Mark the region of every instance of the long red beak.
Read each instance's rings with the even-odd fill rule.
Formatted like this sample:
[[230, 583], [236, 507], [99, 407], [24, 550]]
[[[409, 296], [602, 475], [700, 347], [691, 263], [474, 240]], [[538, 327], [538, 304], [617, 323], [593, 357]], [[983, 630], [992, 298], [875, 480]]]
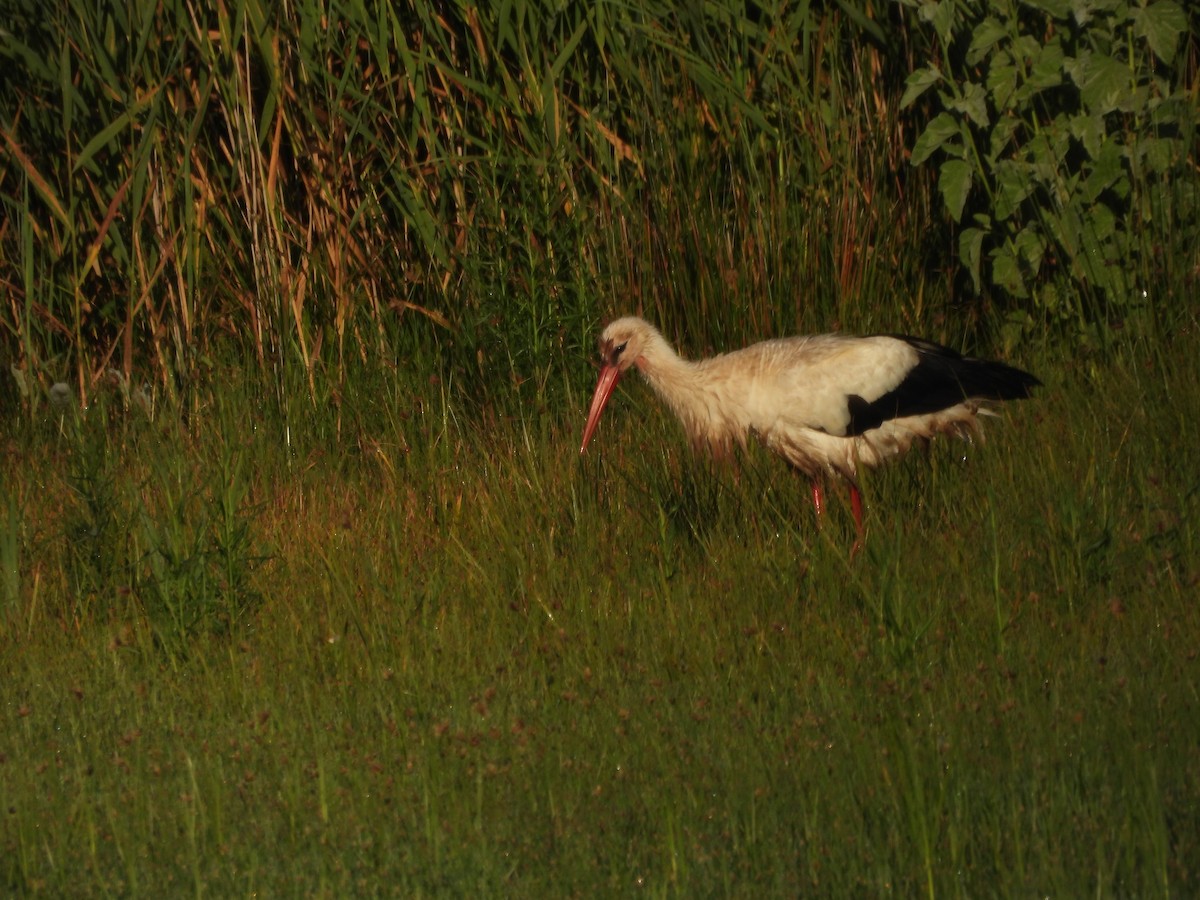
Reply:
[[619, 379], [620, 371], [615, 365], [607, 364], [602, 367], [596, 388], [593, 397], [581, 444], [580, 455], [584, 453], [604, 409]]

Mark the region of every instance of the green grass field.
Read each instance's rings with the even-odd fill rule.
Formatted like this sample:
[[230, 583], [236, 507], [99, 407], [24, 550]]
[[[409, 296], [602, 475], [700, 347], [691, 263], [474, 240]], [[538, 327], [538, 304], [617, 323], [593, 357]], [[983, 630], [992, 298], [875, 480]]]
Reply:
[[[834, 3], [639, 0], [385, 3], [9, 0], [0, 31], [0, 896], [293, 896], [1184, 897], [1200, 895], [1200, 316], [1199, 13], [1181, 0], [1104, 3], [838, 0]], [[691, 454], [680, 429], [636, 377], [623, 382], [587, 455], [578, 453], [602, 320], [642, 313], [693, 357], [788, 333], [907, 332], [1034, 371], [1046, 387], [985, 423], [986, 442], [941, 441], [863, 479], [868, 535], [859, 553], [843, 488], [819, 528], [804, 482], [759, 447], [722, 466]]]
[[818, 530], [803, 482], [758, 448], [724, 468], [693, 457], [676, 426], [635, 379], [619, 392], [588, 455], [577, 454], [589, 368], [548, 374], [566, 400], [550, 411], [514, 401], [491, 415], [425, 380], [376, 377], [333, 405], [258, 403], [232, 370], [183, 421], [178, 410], [126, 411], [112, 395], [85, 412], [14, 418], [5, 445], [0, 510], [3, 591], [0, 884], [21, 895], [402, 895], [1189, 895], [1200, 881], [1200, 606], [1197, 602], [1200, 435], [1195, 333], [1082, 372], [1068, 363], [1021, 359], [1047, 382], [1037, 399], [1008, 407], [979, 444], [944, 441], [867, 480], [867, 546], [851, 560], [853, 526], [842, 494]]

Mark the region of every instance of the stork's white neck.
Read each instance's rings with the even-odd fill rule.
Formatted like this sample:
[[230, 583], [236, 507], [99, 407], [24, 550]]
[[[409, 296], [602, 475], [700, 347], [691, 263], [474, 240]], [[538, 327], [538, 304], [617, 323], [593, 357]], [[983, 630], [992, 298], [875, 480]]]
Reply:
[[745, 437], [745, 423], [734, 398], [714, 389], [714, 381], [722, 380], [711, 364], [693, 362], [682, 358], [658, 332], [653, 331], [635, 362], [645, 379], [679, 419], [693, 442], [711, 444], [717, 450], [733, 441], [743, 442]]

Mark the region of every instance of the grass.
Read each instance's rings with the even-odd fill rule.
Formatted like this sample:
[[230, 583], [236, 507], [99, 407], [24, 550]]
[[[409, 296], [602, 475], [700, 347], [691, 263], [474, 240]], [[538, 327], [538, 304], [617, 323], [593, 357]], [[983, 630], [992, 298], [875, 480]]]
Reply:
[[[483, 7], [420, 2], [403, 17], [350, 5], [237, 3], [216, 19], [194, 5], [63, 4], [52, 16], [22, 0], [0, 50], [12, 71], [0, 86], [0, 295], [0, 418], [0, 889], [12, 894], [787, 895], [1192, 895], [1200, 878], [1196, 529], [1198, 492], [1193, 153], [1157, 181], [1145, 260], [1129, 267], [1143, 293], [1109, 322], [968, 290], [932, 173], [907, 165], [926, 110], [900, 108], [906, 77], [939, 50], [936, 35], [897, 6], [708, 4], [696, 14], [662, 3]], [[855, 559], [844, 496], [817, 529], [804, 485], [757, 448], [728, 468], [697, 460], [646, 390], [630, 378], [586, 457], [577, 452], [600, 297], [656, 320], [694, 355], [770, 335], [826, 329], [911, 332], [1031, 367], [1049, 387], [992, 424], [984, 444], [942, 443], [866, 480], [869, 540]], [[1191, 32], [1162, 90], [1196, 93]], [[1060, 268], [1047, 286], [1077, 299], [1089, 288]]]
[[1200, 879], [1200, 696], [1197, 518], [1200, 496], [1194, 333], [1150, 353], [1129, 352], [1088, 375], [1060, 362], [1023, 359], [1049, 387], [989, 426], [985, 444], [942, 443], [868, 479], [868, 544], [851, 560], [852, 524], [842, 495], [818, 530], [802, 483], [754, 448], [733, 468], [702, 464], [636, 381], [615, 399], [595, 446], [579, 458], [584, 371], [547, 373], [563, 403], [477, 405], [411, 371], [360, 373], [335, 404], [257, 402], [249, 368], [218, 372], [186, 411], [158, 407], [153, 419], [105, 395], [80, 417], [43, 407], [44, 418], [10, 415], [0, 492], [0, 561], [3, 577], [0, 885], [14, 894], [605, 895], [1146, 895], [1191, 894]]

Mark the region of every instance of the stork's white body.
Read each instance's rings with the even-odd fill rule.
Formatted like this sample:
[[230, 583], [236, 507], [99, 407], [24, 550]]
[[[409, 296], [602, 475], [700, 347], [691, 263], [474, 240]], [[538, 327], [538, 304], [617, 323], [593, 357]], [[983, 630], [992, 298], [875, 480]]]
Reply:
[[895, 390], [920, 359], [912, 346], [896, 338], [826, 335], [772, 340], [693, 363], [680, 358], [655, 331], [634, 363], [651, 386], [679, 418], [692, 441], [721, 454], [752, 435], [811, 477], [827, 472], [853, 478], [859, 465], [874, 466], [907, 450], [916, 438], [929, 438], [938, 432], [972, 426], [980, 404], [969, 400], [933, 414], [895, 418], [853, 436], [847, 396], [859, 396], [868, 404]]
[[949, 349], [917, 339], [898, 336], [858, 337], [834, 334], [768, 340], [737, 351], [697, 361], [683, 360], [652, 325], [635, 316], [614, 320], [601, 335], [601, 353], [605, 361], [584, 434], [583, 452], [620, 374], [634, 365], [678, 417], [693, 442], [721, 455], [753, 435], [814, 481], [813, 497], [820, 509], [819, 479], [830, 473], [850, 479], [857, 520], [861, 520], [855, 477], [860, 466], [873, 467], [907, 451], [914, 441], [945, 433], [964, 435], [975, 429], [982, 402], [1027, 396], [1038, 379], [1004, 364], [966, 358]]

